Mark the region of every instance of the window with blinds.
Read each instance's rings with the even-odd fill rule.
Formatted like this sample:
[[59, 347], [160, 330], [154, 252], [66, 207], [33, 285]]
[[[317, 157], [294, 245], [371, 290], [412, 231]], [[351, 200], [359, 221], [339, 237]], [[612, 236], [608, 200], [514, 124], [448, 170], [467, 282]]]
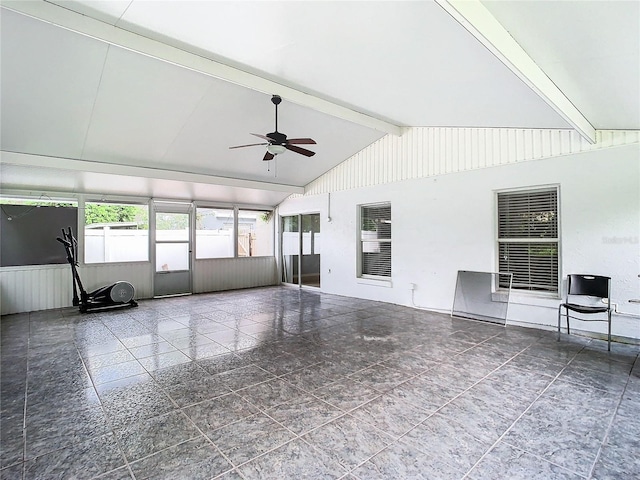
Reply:
[[[558, 193], [557, 188], [524, 191], [500, 192], [497, 197], [498, 219], [498, 271], [513, 274], [512, 289], [545, 292], [558, 292], [559, 239], [558, 234]], [[509, 285], [499, 285], [504, 288]]]
[[361, 276], [391, 277], [391, 206], [388, 202], [384, 204], [368, 205], [364, 205], [360, 207], [360, 234]]

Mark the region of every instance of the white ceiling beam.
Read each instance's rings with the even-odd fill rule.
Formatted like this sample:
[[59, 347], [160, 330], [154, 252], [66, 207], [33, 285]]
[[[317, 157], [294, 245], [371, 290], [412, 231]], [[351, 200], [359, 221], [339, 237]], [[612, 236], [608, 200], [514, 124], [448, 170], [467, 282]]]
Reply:
[[515, 40], [509, 33], [482, 4], [479, 0], [434, 0], [450, 15], [477, 39], [518, 77], [534, 91], [583, 137], [593, 145], [596, 141], [595, 129], [583, 115]]
[[0, 151], [0, 160], [1, 164], [46, 168], [52, 168], [64, 170], [130, 176], [146, 178], [189, 182], [279, 192], [291, 194], [304, 194], [304, 187], [295, 186], [225, 177], [196, 173], [146, 167], [139, 167], [127, 165], [47, 156], [5, 151]]
[[186, 51], [103, 22], [44, 1], [2, 0], [2, 7], [100, 41], [184, 68], [270, 95], [277, 94], [291, 102], [353, 123], [398, 136], [402, 134], [402, 127], [309, 94], [299, 90]]

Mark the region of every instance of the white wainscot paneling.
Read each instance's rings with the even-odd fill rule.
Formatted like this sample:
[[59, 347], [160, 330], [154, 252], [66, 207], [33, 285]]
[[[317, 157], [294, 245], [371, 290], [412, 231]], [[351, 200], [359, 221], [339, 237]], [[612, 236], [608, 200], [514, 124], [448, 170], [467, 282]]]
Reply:
[[[67, 265], [45, 265], [47, 266], [5, 267], [0, 271], [1, 309], [2, 315], [66, 307], [71, 306], [73, 293], [72, 289], [71, 268]], [[151, 265], [147, 262], [140, 263], [87, 265], [79, 268], [81, 279], [85, 288], [89, 292], [103, 286], [119, 281], [128, 281], [136, 288], [136, 299], [151, 297]]]
[[79, 272], [85, 289], [90, 292], [102, 286], [111, 284], [117, 281], [125, 281], [129, 282], [135, 287], [135, 299], [152, 298], [151, 280], [152, 276], [152, 267], [150, 262], [136, 262], [134, 263], [111, 263], [85, 265], [80, 268]]
[[5, 267], [0, 271], [1, 309], [2, 315], [63, 307], [71, 305], [72, 295], [71, 271], [68, 265], [48, 265], [46, 266], [12, 267]]
[[271, 256], [259, 257], [233, 258], [196, 260], [194, 272], [194, 293], [200, 293], [225, 290], [273, 285], [277, 283], [277, 270], [275, 257]]

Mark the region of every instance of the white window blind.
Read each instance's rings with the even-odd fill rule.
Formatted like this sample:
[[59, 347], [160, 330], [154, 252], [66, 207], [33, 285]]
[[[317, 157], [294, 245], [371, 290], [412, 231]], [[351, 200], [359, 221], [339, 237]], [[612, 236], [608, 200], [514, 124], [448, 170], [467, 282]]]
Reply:
[[366, 276], [391, 277], [391, 204], [379, 204], [371, 205], [361, 206], [360, 216], [361, 220], [360, 251], [361, 257], [361, 275]]
[[558, 227], [558, 194], [556, 188], [548, 189], [498, 193], [498, 245], [499, 271], [513, 274], [512, 288], [531, 291], [558, 292], [558, 252], [559, 248]]

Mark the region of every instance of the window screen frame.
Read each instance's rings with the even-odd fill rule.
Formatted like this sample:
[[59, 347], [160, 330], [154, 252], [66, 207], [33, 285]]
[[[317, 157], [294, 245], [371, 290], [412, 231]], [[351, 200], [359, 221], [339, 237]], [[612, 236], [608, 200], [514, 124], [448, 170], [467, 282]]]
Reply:
[[266, 214], [269, 216], [271, 245], [271, 253], [258, 255], [240, 255], [239, 251], [236, 252], [237, 258], [246, 258], [275, 257], [275, 212], [273, 209], [269, 209], [254, 207], [238, 207], [236, 211], [237, 224], [236, 239], [236, 245], [239, 241], [240, 229], [240, 213], [242, 212]]
[[[393, 272], [392, 269], [393, 264], [392, 260], [393, 252], [393, 234], [391, 228], [389, 238], [363, 240], [362, 235], [362, 223], [365, 216], [366, 209], [383, 208], [389, 207], [389, 221], [392, 226], [393, 216], [390, 201], [381, 202], [358, 205], [357, 226], [358, 255], [357, 256], [357, 278], [362, 279], [368, 279], [376, 281], [382, 281], [387, 282], [391, 281]], [[374, 274], [365, 272], [365, 258], [364, 242], [376, 242], [379, 244], [385, 244], [389, 245], [389, 264], [388, 268], [389, 274], [387, 275]]]
[[[79, 212], [78, 216], [77, 237], [81, 260], [79, 265], [88, 266], [113, 265], [127, 265], [139, 263], [150, 263], [151, 261], [151, 210], [148, 199], [144, 198], [116, 197], [110, 197], [106, 199], [102, 197], [87, 196], [78, 200], [78, 204]], [[147, 228], [146, 259], [106, 261], [87, 261], [87, 257], [86, 232], [87, 228], [86, 219], [86, 208], [87, 204], [99, 204], [104, 205], [127, 206], [142, 207], [146, 209], [147, 217]]]
[[[196, 203], [194, 217], [194, 261], [217, 260], [222, 259], [237, 258], [237, 208], [233, 206], [218, 204], [200, 204]], [[199, 208], [201, 210], [213, 210], [230, 211], [232, 215], [232, 227], [231, 232], [232, 252], [230, 255], [222, 256], [198, 256], [198, 245], [199, 241], [197, 233], [197, 217]]]
[[[550, 298], [560, 298], [562, 273], [561, 269], [562, 261], [561, 218], [561, 209], [560, 186], [556, 184], [507, 189], [495, 191], [494, 197], [495, 213], [495, 259], [496, 271], [508, 273], [508, 269], [501, 267], [501, 245], [511, 244], [534, 245], [556, 245], [555, 286], [552, 281], [540, 286], [546, 288], [535, 288], [531, 281], [527, 284], [521, 284], [517, 281], [515, 271], [513, 277], [512, 293]], [[533, 195], [548, 192], [555, 192], [555, 216], [556, 226], [555, 237], [542, 237], [528, 236], [524, 237], [500, 236], [501, 217], [500, 195]], [[498, 290], [506, 290], [502, 286], [498, 285]]]

